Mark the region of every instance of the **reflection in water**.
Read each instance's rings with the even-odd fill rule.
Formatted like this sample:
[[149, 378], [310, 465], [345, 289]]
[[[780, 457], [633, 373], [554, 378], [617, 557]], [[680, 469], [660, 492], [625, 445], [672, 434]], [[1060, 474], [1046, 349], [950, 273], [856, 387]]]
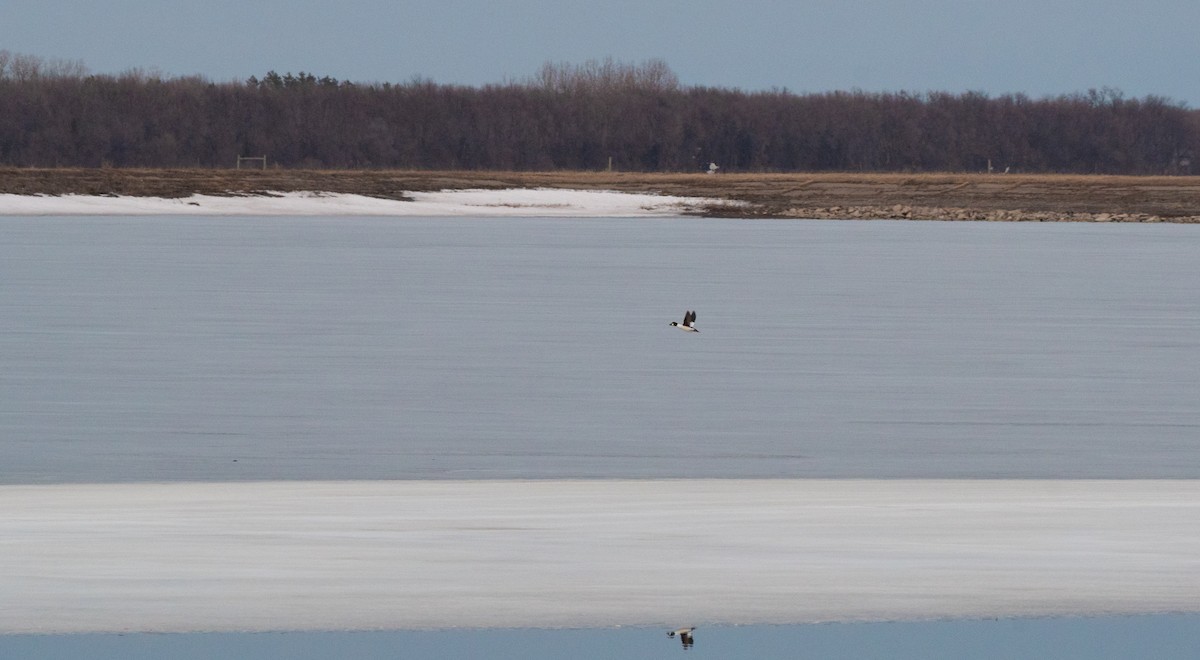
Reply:
[[694, 644], [694, 640], [693, 635], [694, 627], [687, 627], [685, 628], [680, 628], [667, 633], [668, 637], [675, 638], [673, 637], [678, 636], [684, 649], [690, 649]]

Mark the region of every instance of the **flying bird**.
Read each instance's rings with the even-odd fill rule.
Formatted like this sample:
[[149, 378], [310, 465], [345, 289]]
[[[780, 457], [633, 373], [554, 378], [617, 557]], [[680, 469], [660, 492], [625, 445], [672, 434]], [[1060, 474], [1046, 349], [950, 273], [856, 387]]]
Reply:
[[674, 638], [677, 634], [679, 636], [683, 647], [686, 649], [691, 648], [694, 643], [692, 632], [696, 628], [692, 627], [684, 627], [667, 633], [668, 637]]
[[683, 331], [692, 332], [698, 332], [700, 331], [693, 326], [696, 320], [696, 312], [692, 311], [687, 311], [685, 314], [684, 320], [682, 324], [673, 321], [669, 324], [673, 327], [677, 327]]

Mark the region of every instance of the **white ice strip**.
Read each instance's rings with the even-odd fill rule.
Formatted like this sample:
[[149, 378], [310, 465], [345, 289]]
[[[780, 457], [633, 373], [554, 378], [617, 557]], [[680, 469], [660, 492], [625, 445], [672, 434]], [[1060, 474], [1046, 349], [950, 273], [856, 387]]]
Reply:
[[681, 215], [707, 206], [724, 203], [714, 199], [605, 191], [546, 189], [509, 189], [505, 190], [458, 190], [407, 194], [412, 200], [408, 215], [438, 215], [475, 216], [479, 215], [608, 217]]
[[441, 481], [209, 483], [0, 486], [0, 632], [162, 631], [467, 627], [601, 627], [628, 624], [782, 623], [845, 620], [1200, 611], [1200, 481], [672, 480], [596, 481]]
[[383, 199], [351, 194], [308, 192], [271, 193], [241, 196], [194, 195], [178, 199], [120, 196], [35, 196], [0, 194], [0, 215], [257, 215], [280, 216], [479, 216], [615, 217], [680, 215], [718, 202], [712, 199], [603, 191], [548, 189], [509, 189], [505, 190], [465, 190], [405, 193], [410, 201]]

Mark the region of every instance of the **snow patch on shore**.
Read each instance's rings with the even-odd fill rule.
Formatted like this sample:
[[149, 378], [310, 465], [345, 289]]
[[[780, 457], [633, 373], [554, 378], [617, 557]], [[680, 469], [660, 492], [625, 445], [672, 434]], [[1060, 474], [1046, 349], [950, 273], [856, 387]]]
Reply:
[[298, 482], [0, 486], [0, 633], [115, 631], [353, 630], [470, 627], [605, 627], [621, 625], [735, 624], [1200, 611], [1200, 481], [914, 480], [730, 480], [631, 480]]
[[604, 191], [549, 189], [508, 189], [504, 190], [463, 190], [403, 193], [409, 200], [396, 200], [341, 193], [295, 192], [229, 196], [197, 195], [176, 199], [122, 196], [93, 196], [73, 195], [53, 196], [0, 194], [0, 215], [50, 216], [55, 215], [235, 215], [308, 216], [494, 216], [597, 217], [674, 216], [686, 214], [720, 202], [713, 199]]

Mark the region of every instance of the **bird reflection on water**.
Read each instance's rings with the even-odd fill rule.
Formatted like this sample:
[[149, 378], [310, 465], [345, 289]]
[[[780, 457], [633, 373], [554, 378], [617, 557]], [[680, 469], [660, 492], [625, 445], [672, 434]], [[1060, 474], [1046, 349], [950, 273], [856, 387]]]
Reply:
[[684, 649], [688, 649], [692, 647], [694, 643], [692, 632], [694, 631], [695, 627], [687, 627], [685, 628], [680, 628], [667, 633], [668, 637], [673, 638], [678, 635]]

